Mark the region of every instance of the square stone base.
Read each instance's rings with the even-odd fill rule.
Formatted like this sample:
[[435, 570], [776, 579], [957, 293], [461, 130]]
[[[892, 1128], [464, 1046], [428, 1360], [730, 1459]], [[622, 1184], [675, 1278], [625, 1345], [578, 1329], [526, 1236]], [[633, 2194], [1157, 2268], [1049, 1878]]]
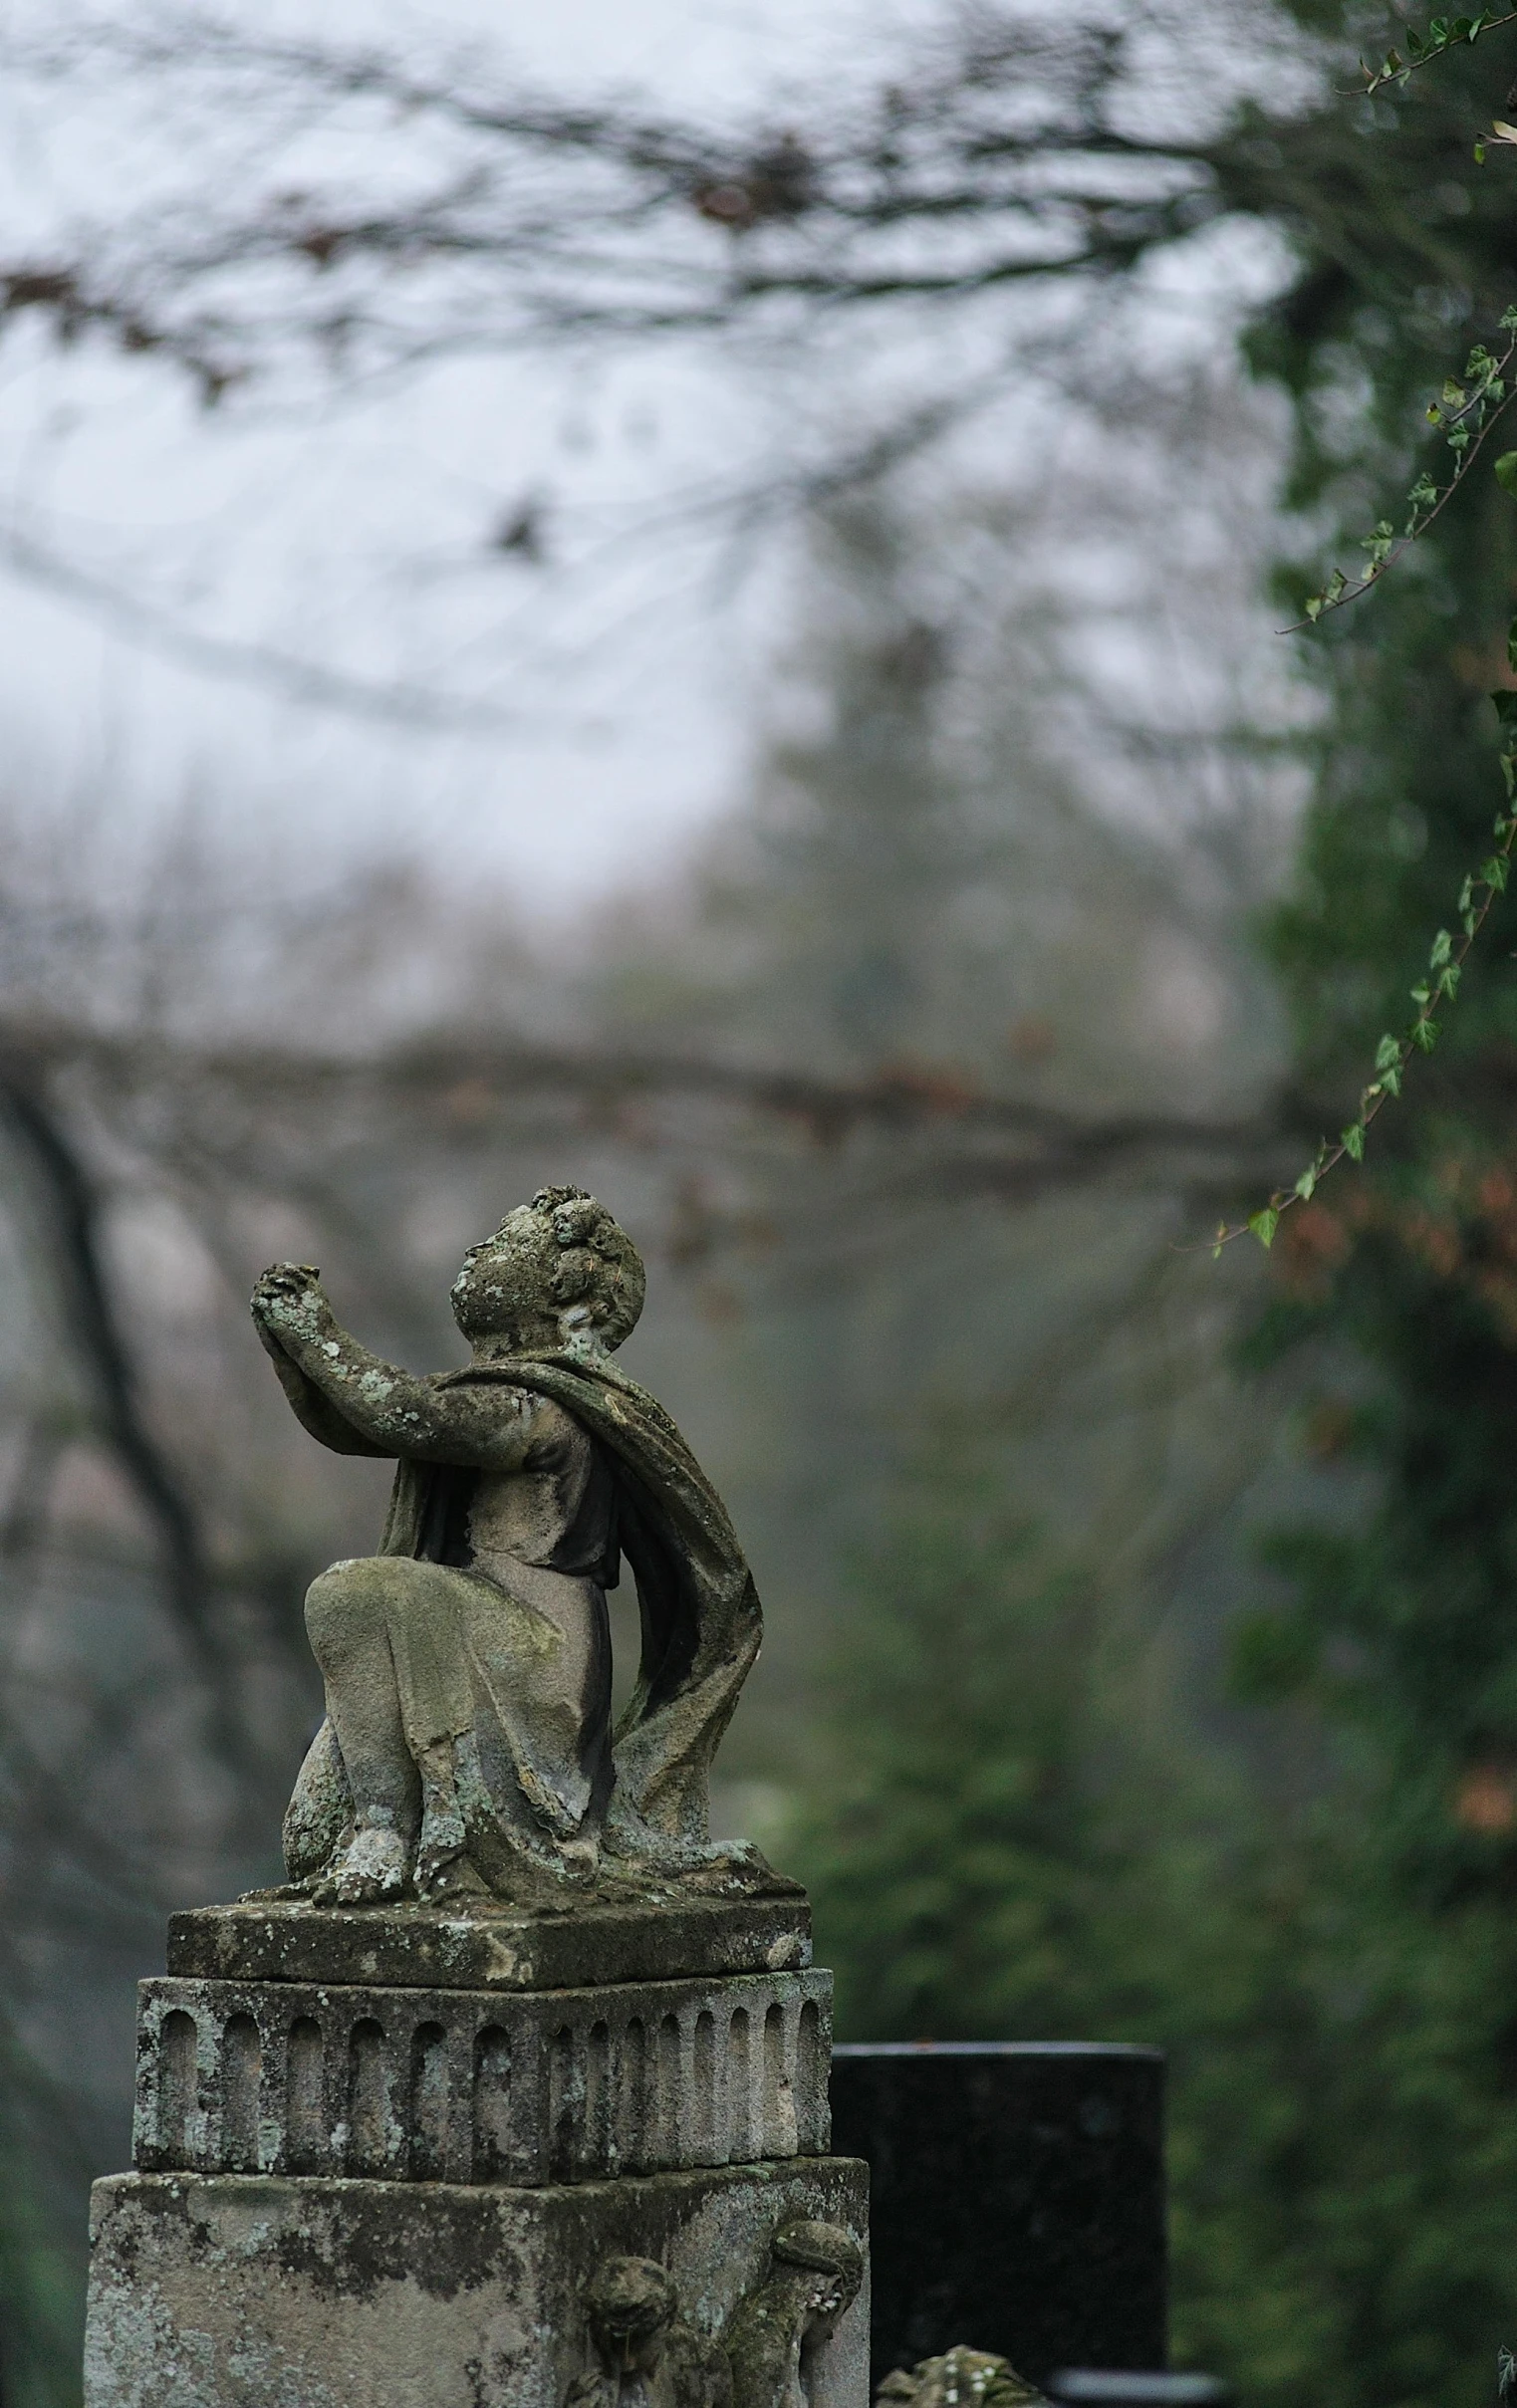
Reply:
[[320, 1908], [303, 1899], [273, 1898], [178, 1912], [168, 1918], [167, 1969], [169, 1976], [525, 1992], [653, 1981], [802, 1970], [812, 1963], [810, 1904], [799, 1890], [781, 1896], [737, 1898], [680, 1896], [621, 1905], [587, 1903], [549, 1915], [482, 1898], [449, 1907], [414, 1901], [365, 1908]]
[[[681, 2316], [704, 2336], [716, 2337], [743, 2296], [769, 2275], [769, 2242], [779, 2224], [797, 2216], [845, 2227], [862, 2243], [867, 2231], [868, 2168], [859, 2160], [816, 2158], [538, 2188], [319, 2178], [173, 2174], [113, 2176], [94, 2186], [85, 2408], [564, 2408], [572, 2383], [595, 2364], [581, 2297], [586, 2281], [611, 2256], [649, 2257], [673, 2276]], [[803, 2372], [810, 2408], [869, 2408], [869, 2295], [867, 2287]]]

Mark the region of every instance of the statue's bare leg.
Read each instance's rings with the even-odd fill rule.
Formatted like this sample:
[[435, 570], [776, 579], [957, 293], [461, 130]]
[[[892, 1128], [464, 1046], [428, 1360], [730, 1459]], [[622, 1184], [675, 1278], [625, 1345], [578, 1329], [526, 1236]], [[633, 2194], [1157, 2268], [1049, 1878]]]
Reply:
[[335, 1565], [313, 1583], [306, 1600], [306, 1627], [326, 1685], [327, 1704], [354, 1799], [356, 1832], [322, 1887], [329, 1898], [340, 1904], [371, 1903], [401, 1894], [410, 1872], [421, 1814], [421, 1782], [406, 1742], [385, 1618], [376, 1594], [375, 1559]]

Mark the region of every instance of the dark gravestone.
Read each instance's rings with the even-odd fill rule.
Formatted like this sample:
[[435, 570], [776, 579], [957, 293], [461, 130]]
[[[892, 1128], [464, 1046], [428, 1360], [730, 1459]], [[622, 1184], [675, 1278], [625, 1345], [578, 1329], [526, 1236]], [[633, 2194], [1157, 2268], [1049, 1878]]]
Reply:
[[1160, 2369], [1166, 2364], [1166, 2264], [1161, 2051], [1118, 2045], [906, 2044], [837, 2047], [832, 2068], [833, 2147], [840, 2155], [864, 2157], [871, 2166], [872, 2351], [875, 2379], [961, 2343], [1003, 2355], [1034, 2383], [1062, 2368]]

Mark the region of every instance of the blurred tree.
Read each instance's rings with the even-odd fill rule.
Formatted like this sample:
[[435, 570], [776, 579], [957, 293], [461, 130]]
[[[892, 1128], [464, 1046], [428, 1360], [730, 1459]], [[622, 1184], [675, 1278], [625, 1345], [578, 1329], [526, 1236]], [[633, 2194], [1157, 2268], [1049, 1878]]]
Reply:
[[850, 1607], [829, 1641], [828, 1691], [844, 1705], [823, 1719], [824, 1764], [789, 1844], [805, 1871], [829, 1958], [837, 1962], [839, 2033], [849, 2039], [1027, 2037], [1086, 2032], [1106, 1995], [1088, 1953], [1099, 1938], [1107, 1864], [1085, 1766], [1097, 1621], [1090, 1581], [1048, 1560], [1047, 1546], [1007, 1507], [1005, 1465], [989, 1462], [981, 1434], [948, 1416], [909, 1473], [882, 1544], [857, 1556]]
[[781, 1842], [812, 1890], [820, 1944], [838, 1968], [839, 2033], [846, 2038], [1159, 2040], [1168, 2053], [1173, 2341], [1176, 2360], [1219, 2369], [1252, 2401], [1295, 2408], [1327, 2391], [1362, 2408], [1389, 2398], [1450, 2403], [1478, 2398], [1511, 2327], [1510, 2233], [1517, 2133], [1509, 2102], [1514, 1951], [1505, 1904], [1473, 1902], [1450, 1939], [1378, 1877], [1370, 1831], [1384, 1799], [1342, 1777], [1324, 1809], [1269, 1816], [1238, 1766], [1153, 1749], [1132, 1707], [1133, 1660], [1114, 1663], [1090, 1579], [1007, 1506], [1007, 1466], [987, 1451], [983, 1421], [932, 1428], [898, 1508], [856, 1567], [851, 1608], [835, 1640], [814, 1784]]
[[[1478, 2397], [1511, 2326], [1510, 2229], [1517, 2202], [1517, 1952], [1510, 1915], [1517, 1856], [1517, 1533], [1510, 1478], [1517, 1407], [1517, 1177], [1509, 1130], [1517, 1000], [1498, 919], [1435, 1056], [1377, 1129], [1364, 1175], [1347, 1171], [1282, 1228], [1255, 1360], [1296, 1352], [1316, 1393], [1311, 1443], [1372, 1473], [1370, 1507], [1355, 1529], [1298, 1524], [1269, 1544], [1283, 1598], [1239, 1622], [1234, 1678], [1281, 1743], [1305, 1721], [1330, 1734], [1325, 1795], [1292, 1817], [1268, 1817], [1257, 1792], [1138, 1771], [1108, 1790], [1095, 1774], [1110, 1736], [1086, 1702], [1078, 1626], [1051, 1706], [1045, 1688], [1047, 1595], [1018, 1596], [1015, 1572], [948, 1487], [899, 1534], [901, 1577], [872, 1568], [882, 1668], [862, 1676], [872, 1724], [850, 1713], [809, 1841], [824, 1933], [841, 1935], [853, 2029], [994, 2034], [1163, 2038], [1172, 2054], [1178, 2345], [1233, 2374], [1249, 2397], [1450, 2402]], [[1374, 602], [1328, 625], [1312, 658], [1324, 698], [1299, 878], [1270, 935], [1296, 1011], [1298, 1058], [1326, 1127], [1342, 1120], [1380, 1029], [1407, 1018], [1403, 997], [1500, 802], [1488, 686], [1509, 682], [1501, 642], [1517, 589], [1517, 528], [1508, 497], [1482, 473]], [[1288, 154], [1303, 175], [1293, 286], [1254, 333], [1255, 362], [1292, 391], [1298, 432], [1294, 497], [1313, 536], [1341, 546], [1389, 510], [1411, 476], [1419, 408], [1512, 299], [1513, 200], [1503, 159], [1475, 170], [1468, 149], [1511, 73], [1494, 40], [1373, 105], [1254, 134], [1267, 178]], [[995, 1920], [998, 1858], [1030, 1907], [1028, 1992], [971, 1944], [952, 1957], [933, 1936]], [[938, 1592], [977, 1635], [940, 1658], [922, 1641], [923, 1599]], [[1368, 46], [1397, 26], [1302, 6], [1303, 27]], [[991, 1634], [1034, 1674], [1027, 1689], [981, 1662]], [[1026, 1767], [1043, 1763], [1057, 1813], [1032, 1810]], [[909, 1970], [880, 2018], [866, 2005], [896, 1963]], [[1066, 1903], [1055, 1950], [1035, 1910], [1045, 1896]], [[1290, 575], [1290, 601], [1321, 581]]]

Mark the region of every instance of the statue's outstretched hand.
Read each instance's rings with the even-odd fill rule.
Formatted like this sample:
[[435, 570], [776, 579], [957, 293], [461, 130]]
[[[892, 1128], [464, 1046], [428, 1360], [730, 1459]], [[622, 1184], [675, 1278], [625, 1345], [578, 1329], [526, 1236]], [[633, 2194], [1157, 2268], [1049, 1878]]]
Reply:
[[320, 1273], [316, 1266], [284, 1263], [272, 1266], [258, 1279], [251, 1301], [251, 1311], [260, 1330], [276, 1337], [284, 1330], [293, 1335], [309, 1336], [329, 1310], [321, 1285]]

